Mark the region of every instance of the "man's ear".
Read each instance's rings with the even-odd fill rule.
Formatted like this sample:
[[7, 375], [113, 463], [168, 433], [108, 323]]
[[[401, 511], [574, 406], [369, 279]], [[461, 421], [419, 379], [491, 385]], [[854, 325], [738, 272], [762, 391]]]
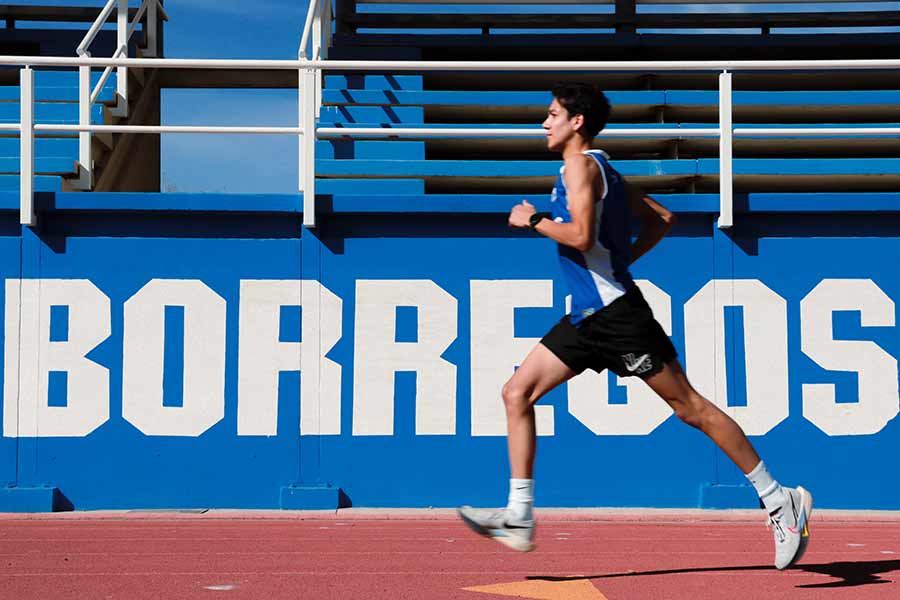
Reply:
[[578, 114], [572, 117], [573, 122], [572, 126], [574, 131], [579, 131], [584, 125], [584, 115]]

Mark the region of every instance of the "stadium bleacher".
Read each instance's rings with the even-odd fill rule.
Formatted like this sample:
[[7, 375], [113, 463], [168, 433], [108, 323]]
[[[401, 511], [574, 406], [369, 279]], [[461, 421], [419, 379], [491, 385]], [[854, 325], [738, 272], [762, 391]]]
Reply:
[[[878, 38], [896, 40], [896, 33], [873, 33], [866, 28], [897, 25], [897, 11], [803, 12], [768, 9], [765, 2], [742, 3], [755, 12], [723, 12], [713, 3], [704, 3], [705, 14], [687, 13], [673, 3], [652, 12], [640, 11], [652, 3], [589, 2], [557, 15], [552, 6], [521, 2], [450, 2], [404, 9], [409, 3], [386, 1], [338, 3], [334, 58], [472, 59], [465, 47], [476, 47], [483, 60], [526, 59], [576, 60], [620, 58], [636, 44], [666, 45], [666, 59], [755, 59], [761, 49], [784, 43], [790, 47], [781, 58], [827, 57], [821, 50], [840, 38], [845, 58], [855, 44], [867, 44]], [[550, 98], [547, 88], [556, 79], [601, 81], [614, 107], [609, 129], [635, 126], [668, 128], [713, 126], [719, 120], [716, 76], [692, 73], [634, 74], [490, 74], [439, 72], [417, 76], [335, 75], [326, 76], [320, 127], [443, 128], [533, 127], [540, 123]], [[377, 185], [377, 193], [390, 193], [389, 178], [400, 178], [398, 194], [408, 187], [411, 175], [421, 175], [422, 191], [437, 193], [534, 193], [548, 188], [556, 170], [540, 138], [412, 138], [392, 141], [319, 141], [317, 175], [325, 179], [318, 188], [325, 193], [341, 189], [340, 178], [357, 177], [357, 186]], [[891, 127], [900, 120], [896, 77], [875, 73], [811, 73], [742, 73], [735, 76], [734, 121], [735, 128], [834, 127]], [[899, 183], [892, 173], [900, 150], [892, 136], [859, 135], [851, 137], [743, 137], [735, 139], [735, 191], [750, 193], [758, 191], [893, 191]], [[714, 191], [717, 183], [717, 139], [668, 136], [643, 138], [601, 137], [596, 144], [608, 151], [625, 174], [656, 192]], [[728, 28], [712, 36], [707, 31], [679, 36], [637, 33], [667, 28]], [[825, 27], [839, 28], [835, 34], [772, 34], [796, 27]], [[449, 33], [421, 35], [424, 28], [444, 28]], [[608, 28], [609, 32], [582, 34], [584, 28]], [[463, 30], [474, 26], [481, 30], [476, 36]], [[611, 58], [605, 50], [618, 45]], [[554, 3], [570, 9], [575, 3]], [[516, 27], [525, 32], [510, 36]]]
[[[332, 58], [430, 58], [456, 44], [453, 58], [467, 58], [465, 46], [476, 46], [485, 58], [539, 58], [550, 54], [553, 59], [606, 58], [609, 44], [626, 50], [635, 43], [665, 44], [670, 58], [757, 58], [757, 42], [744, 47], [748, 28], [757, 28], [770, 47], [782, 38], [794, 45], [784, 58], [806, 58], [840, 37], [844, 49], [879, 39], [896, 39], [894, 33], [870, 33], [867, 29], [897, 25], [897, 11], [775, 11], [766, 2], [744, 2], [751, 12], [724, 12], [714, 3], [704, 3], [702, 18], [681, 9], [678, 3], [590, 2], [445, 2], [432, 7], [387, 0], [364, 2], [337, 1]], [[715, 74], [680, 73], [584, 74], [491, 74], [445, 72], [389, 75], [339, 73], [326, 74], [320, 127], [533, 127], [540, 123], [549, 99], [548, 86], [557, 79], [602, 81], [613, 105], [609, 130], [634, 126], [671, 128], [715, 126], [718, 121], [718, 94]], [[321, 139], [317, 145], [317, 172], [322, 193], [331, 194], [350, 189], [362, 193], [534, 193], [548, 188], [554, 161], [537, 138], [487, 138], [431, 137], [394, 139]], [[900, 82], [896, 73], [845, 72], [841, 73], [740, 73], [735, 76], [734, 127], [891, 127], [900, 122]], [[898, 178], [890, 175], [900, 151], [891, 135], [818, 136], [814, 137], [739, 137], [734, 142], [736, 192], [749, 193], [760, 191], [896, 191]], [[596, 144], [608, 151], [624, 172], [657, 193], [708, 192], [716, 187], [718, 139], [665, 135], [657, 137], [600, 137]], [[77, 123], [77, 73], [44, 71], [38, 73], [36, 117], [42, 123]], [[73, 136], [40, 137], [36, 166], [39, 190], [68, 189], [76, 173]], [[16, 19], [88, 21], [97, 9], [5, 7], [0, 15], [12, 24]], [[114, 191], [119, 177], [102, 177], [118, 135], [95, 136], [96, 190]], [[7, 134], [0, 146], [0, 188], [16, 189], [18, 147]], [[0, 123], [18, 121], [18, 87], [10, 80], [0, 88]], [[120, 122], [102, 109], [113, 102], [114, 76], [92, 110], [94, 124]], [[715, 35], [694, 32], [676, 37], [642, 32], [693, 25], [726, 30]], [[199, 87], [232, 86], [235, 73], [212, 73], [194, 83]], [[795, 27], [826, 26], [851, 30], [816, 35], [772, 33]], [[160, 84], [190, 85], [191, 73], [168, 72], [160, 75]], [[452, 33], [474, 24], [483, 30], [478, 36]], [[277, 88], [292, 84], [281, 76], [261, 85]], [[450, 31], [449, 35], [423, 35], [420, 31], [436, 27]], [[381, 29], [408, 29], [406, 34], [384, 34]], [[609, 29], [608, 33], [580, 33], [585, 28]], [[526, 32], [514, 36], [500, 30], [521, 28]], [[2, 40], [19, 30], [6, 28]]]
[[[0, 5], [0, 18], [7, 26], [0, 30], [0, 46], [7, 55], [74, 56], [76, 46], [82, 41], [88, 28], [98, 17], [101, 7], [51, 6]], [[92, 138], [94, 177], [90, 191], [111, 191], [121, 188], [150, 191], [150, 186], [159, 187], [159, 174], [139, 177], [138, 182], [123, 173], [127, 168], [126, 156], [135, 151], [135, 145], [155, 159], [150, 165], [159, 163], [159, 136], [126, 136], [115, 134], [93, 134]], [[35, 152], [35, 191], [56, 191], [80, 189], [77, 134], [57, 132], [41, 132], [36, 135]], [[98, 93], [91, 110], [91, 124], [159, 124], [159, 90], [154, 80], [138, 69], [132, 71], [128, 84], [132, 94], [130, 101], [133, 114], [131, 120], [115, 115], [117, 75], [114, 69]], [[79, 124], [78, 70], [37, 69], [35, 77], [35, 122], [43, 124]], [[0, 132], [0, 192], [19, 189], [19, 146], [17, 133]], [[18, 69], [0, 69], [0, 123], [18, 123], [20, 119], [20, 94]], [[115, 51], [116, 31], [100, 29], [91, 46], [93, 54], [112, 56]], [[145, 39], [139, 37], [128, 40], [129, 56], [142, 56]], [[102, 71], [94, 69], [91, 74], [91, 89], [101, 80]], [[129, 19], [137, 18], [139, 9], [132, 6], [128, 12]], [[66, 29], [44, 26], [66, 24]]]

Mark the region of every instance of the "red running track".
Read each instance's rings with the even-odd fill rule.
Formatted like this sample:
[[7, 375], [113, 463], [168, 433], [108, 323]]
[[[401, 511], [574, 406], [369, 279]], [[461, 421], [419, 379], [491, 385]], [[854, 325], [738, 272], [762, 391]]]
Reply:
[[200, 515], [136, 513], [0, 516], [0, 599], [46, 599], [254, 598], [404, 600], [539, 598], [547, 600], [705, 599], [900, 599], [900, 517], [813, 517], [811, 546], [798, 567], [780, 573], [772, 567], [772, 536], [759, 518], [694, 515], [644, 516], [551, 516], [539, 521], [537, 550], [521, 555], [473, 534], [449, 515], [407, 516], [369, 514], [215, 513]]

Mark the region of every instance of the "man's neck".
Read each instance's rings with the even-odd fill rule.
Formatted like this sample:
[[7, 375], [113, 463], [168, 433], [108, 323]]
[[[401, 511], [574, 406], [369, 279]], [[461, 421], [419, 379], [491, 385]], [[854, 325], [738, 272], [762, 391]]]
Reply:
[[575, 138], [573, 138], [567, 143], [562, 152], [562, 157], [564, 161], [572, 157], [583, 154], [585, 151], [590, 150], [590, 144], [583, 139], [580, 135]]

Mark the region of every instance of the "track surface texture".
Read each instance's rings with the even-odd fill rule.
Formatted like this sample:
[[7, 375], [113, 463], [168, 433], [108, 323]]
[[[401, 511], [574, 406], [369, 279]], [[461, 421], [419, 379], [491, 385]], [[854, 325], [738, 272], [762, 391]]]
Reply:
[[41, 598], [67, 599], [254, 598], [271, 599], [451, 599], [485, 600], [515, 597], [551, 600], [708, 599], [900, 599], [900, 518], [896, 513], [815, 515], [811, 524], [812, 541], [800, 565], [780, 573], [772, 567], [773, 543], [761, 513], [702, 512], [670, 513], [538, 513], [537, 550], [522, 555], [472, 533], [448, 511], [317, 513], [236, 512], [218, 511], [201, 514], [165, 512], [74, 513], [55, 515], [0, 515], [0, 598], [26, 600]]

